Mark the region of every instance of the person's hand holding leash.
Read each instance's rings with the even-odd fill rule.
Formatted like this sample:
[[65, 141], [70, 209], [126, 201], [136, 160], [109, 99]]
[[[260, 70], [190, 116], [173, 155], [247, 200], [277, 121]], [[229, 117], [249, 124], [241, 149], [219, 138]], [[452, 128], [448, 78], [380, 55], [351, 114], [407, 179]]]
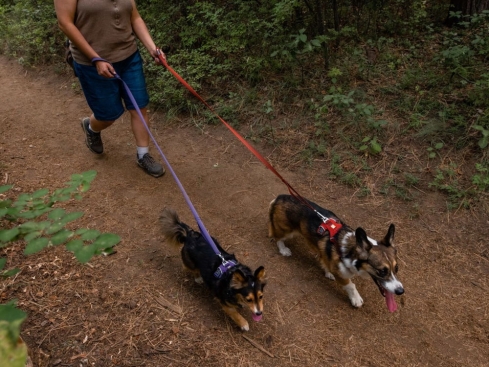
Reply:
[[162, 50], [158, 48], [156, 48], [151, 54], [154, 59], [156, 64], [161, 65], [162, 65], [162, 63], [160, 59], [159, 60], [160, 55], [162, 56], [164, 60], [166, 60], [166, 56]]
[[92, 63], [97, 69], [97, 73], [102, 76], [106, 78], [113, 78], [116, 73], [113, 67], [110, 63], [105, 60], [101, 58], [96, 57], [92, 59]]

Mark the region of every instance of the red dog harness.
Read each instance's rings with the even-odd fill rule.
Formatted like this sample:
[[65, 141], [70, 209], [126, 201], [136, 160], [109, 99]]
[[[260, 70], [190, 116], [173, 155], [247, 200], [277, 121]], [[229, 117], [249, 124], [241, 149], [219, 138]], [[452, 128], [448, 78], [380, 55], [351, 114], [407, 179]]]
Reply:
[[328, 231], [329, 233], [329, 240], [335, 248], [340, 258], [340, 262], [344, 257], [340, 246], [335, 236], [340, 230], [343, 226], [342, 224], [331, 218], [325, 217], [317, 211], [315, 212], [322, 218], [323, 222], [317, 229], [317, 233], [322, 236], [325, 236]]
[[336, 244], [336, 240], [335, 235], [339, 232], [342, 227], [342, 224], [338, 222], [331, 218], [329, 218], [323, 217], [323, 222], [318, 228], [316, 232], [322, 236], [325, 236], [326, 232], [329, 232], [330, 241]]

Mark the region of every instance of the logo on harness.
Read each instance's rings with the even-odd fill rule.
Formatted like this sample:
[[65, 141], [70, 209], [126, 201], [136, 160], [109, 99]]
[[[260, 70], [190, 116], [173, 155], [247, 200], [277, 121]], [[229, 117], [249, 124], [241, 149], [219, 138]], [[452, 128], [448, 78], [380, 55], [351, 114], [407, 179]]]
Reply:
[[225, 273], [230, 269], [238, 264], [232, 260], [224, 260], [224, 258], [222, 264], [218, 267], [214, 274], [214, 277], [218, 279], [220, 279], [223, 275]]
[[342, 224], [338, 222], [331, 218], [328, 218], [327, 220], [322, 223], [321, 224], [317, 229], [317, 233], [322, 236], [325, 236], [328, 231], [330, 239], [334, 243], [336, 241], [335, 236], [339, 231], [342, 227]]

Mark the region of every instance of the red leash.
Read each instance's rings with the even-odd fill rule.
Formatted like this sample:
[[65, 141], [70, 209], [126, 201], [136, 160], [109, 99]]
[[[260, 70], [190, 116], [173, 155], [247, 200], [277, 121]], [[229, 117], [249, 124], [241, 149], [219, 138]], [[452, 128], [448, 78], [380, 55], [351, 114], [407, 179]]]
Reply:
[[[176, 79], [182, 84], [198, 99], [233, 133], [261, 162], [279, 178], [288, 188], [290, 194], [300, 202], [308, 207], [316, 213], [323, 221], [325, 223], [329, 220], [331, 221], [332, 219], [327, 218], [312, 207], [309, 202], [300, 195], [276, 170], [257, 150], [253, 147], [233, 128], [221, 117], [217, 114], [209, 104], [174, 70], [167, 64], [166, 58], [161, 50], [157, 49], [159, 60]], [[329, 232], [334, 234], [330, 237], [333, 237], [339, 229], [335, 230]], [[341, 226], [341, 224], [337, 223]]]

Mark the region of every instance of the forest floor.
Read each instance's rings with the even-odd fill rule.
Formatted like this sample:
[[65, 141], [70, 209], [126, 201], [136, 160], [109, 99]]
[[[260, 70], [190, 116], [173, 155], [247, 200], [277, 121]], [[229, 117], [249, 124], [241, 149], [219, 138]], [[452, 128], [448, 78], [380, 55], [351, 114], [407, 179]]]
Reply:
[[[250, 321], [250, 332], [239, 331], [203, 286], [196, 284], [182, 268], [179, 250], [165, 243], [158, 220], [162, 208], [173, 207], [187, 224], [197, 226], [171, 174], [158, 179], [146, 175], [135, 163], [135, 148], [127, 113], [103, 134], [106, 153], [97, 157], [86, 149], [79, 121], [89, 113], [83, 96], [71, 87], [76, 80], [70, 75], [58, 75], [46, 69], [24, 70], [16, 62], [0, 56], [0, 185], [13, 184], [10, 196], [43, 188], [61, 189], [72, 174], [95, 170], [99, 173], [81, 200], [64, 203], [64, 209], [86, 213], [75, 225], [118, 234], [122, 239], [114, 255], [98, 257], [83, 265], [61, 246], [25, 258], [21, 242], [1, 251], [9, 257], [8, 265], [21, 268], [19, 275], [1, 281], [0, 304], [17, 298], [19, 307], [29, 313], [21, 332], [35, 366], [300, 366], [487, 366], [489, 355], [489, 223], [487, 213], [477, 206], [447, 212], [445, 196], [428, 190], [418, 193], [419, 212], [414, 217], [404, 200], [374, 195], [358, 198], [354, 190], [330, 181], [324, 161], [308, 166], [283, 164], [290, 158], [265, 146], [255, 145], [302, 195], [329, 209], [354, 228], [362, 226], [372, 238], [383, 238], [390, 223], [396, 224], [395, 244], [399, 258], [399, 275], [406, 293], [396, 299], [400, 309], [390, 314], [375, 284], [369, 279], [353, 279], [365, 302], [361, 309], [354, 309], [339, 286], [325, 277], [311, 251], [291, 242], [292, 257], [282, 257], [267, 236], [267, 209], [271, 200], [288, 189], [268, 170], [221, 124], [197, 129], [190, 120], [183, 118], [168, 122], [162, 114], [150, 114], [153, 132], [210, 233], [230, 252], [253, 269], [263, 264], [268, 275], [263, 321], [253, 322], [249, 313], [241, 312]], [[381, 166], [372, 171], [372, 178], [385, 174]]]

